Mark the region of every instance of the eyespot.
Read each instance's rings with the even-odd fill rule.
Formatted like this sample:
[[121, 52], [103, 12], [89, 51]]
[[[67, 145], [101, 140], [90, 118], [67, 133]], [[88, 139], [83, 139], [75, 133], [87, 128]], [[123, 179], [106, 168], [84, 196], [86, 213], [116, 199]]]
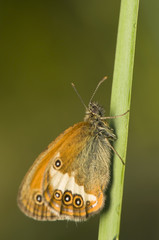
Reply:
[[70, 191], [66, 191], [63, 196], [63, 203], [66, 205], [71, 205], [73, 200], [73, 197], [71, 192]]
[[35, 192], [34, 199], [35, 203], [36, 201], [36, 204], [41, 205], [43, 203], [43, 199], [41, 193], [37, 192], [36, 194]]
[[53, 167], [57, 170], [59, 170], [61, 168], [62, 164], [61, 158], [60, 160], [59, 158], [55, 160]]
[[90, 201], [87, 201], [86, 204], [86, 206], [89, 206], [90, 205]]
[[74, 195], [73, 202], [74, 207], [79, 208], [81, 208], [83, 205], [83, 199], [81, 195]]
[[59, 190], [55, 190], [53, 195], [54, 199], [59, 200], [63, 199], [62, 198], [62, 192]]

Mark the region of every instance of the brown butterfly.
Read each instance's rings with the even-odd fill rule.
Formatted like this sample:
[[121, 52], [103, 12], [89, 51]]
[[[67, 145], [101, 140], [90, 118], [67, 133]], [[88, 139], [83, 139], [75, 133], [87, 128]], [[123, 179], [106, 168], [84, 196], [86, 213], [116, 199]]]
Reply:
[[[64, 219], [76, 221], [86, 220], [92, 215], [99, 212], [103, 208], [105, 200], [104, 193], [108, 185], [110, 176], [110, 152], [112, 150], [121, 158], [109, 142], [116, 139], [113, 131], [105, 120], [118, 117], [104, 117], [104, 110], [100, 105], [91, 101], [94, 95], [99, 86], [106, 78], [105, 76], [99, 83], [94, 93], [86, 110], [86, 114], [83, 122], [80, 122], [67, 129], [52, 142], [45, 151], [40, 154], [27, 173], [20, 187], [18, 195], [18, 204], [21, 210], [28, 216], [38, 220], [64, 220]], [[76, 92], [75, 86], [73, 86]], [[126, 113], [119, 116], [125, 115]]]

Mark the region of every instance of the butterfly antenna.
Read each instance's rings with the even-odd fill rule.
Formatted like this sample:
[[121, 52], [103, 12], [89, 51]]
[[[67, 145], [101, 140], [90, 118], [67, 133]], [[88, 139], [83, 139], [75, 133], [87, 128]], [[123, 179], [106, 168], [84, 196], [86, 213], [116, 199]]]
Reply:
[[98, 84], [95, 90], [92, 95], [91, 100], [90, 98], [89, 104], [90, 106], [90, 104], [92, 101], [92, 100], [96, 93], [99, 87], [107, 78], [107, 76], [105, 76]]
[[71, 83], [72, 86], [74, 90], [79, 98], [81, 102], [87, 111], [87, 107], [84, 102], [82, 98], [78, 92], [74, 84], [75, 83]]

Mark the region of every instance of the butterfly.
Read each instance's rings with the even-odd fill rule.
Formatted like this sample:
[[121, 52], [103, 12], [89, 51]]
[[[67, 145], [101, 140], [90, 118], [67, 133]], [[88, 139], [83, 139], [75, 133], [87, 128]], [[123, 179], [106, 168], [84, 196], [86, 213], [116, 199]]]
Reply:
[[[104, 117], [104, 109], [98, 103], [91, 101], [94, 95], [99, 86], [106, 78], [105, 76], [99, 83], [92, 97], [86, 110], [84, 121], [78, 123], [70, 127], [60, 135], [49, 145], [45, 151], [40, 154], [31, 167], [24, 178], [20, 187], [17, 200], [19, 207], [23, 213], [32, 218], [38, 220], [47, 220], [51, 221], [58, 220], [66, 220], [79, 221], [86, 220], [91, 216], [102, 210], [106, 198], [105, 195], [105, 191], [109, 183], [110, 175], [110, 167], [111, 149], [121, 158], [113, 147], [110, 142], [115, 140], [116, 137], [106, 120], [107, 119], [116, 118], [118, 116], [110, 117]], [[78, 95], [79, 95], [74, 85], [73, 86], [74, 88]], [[126, 114], [118, 115], [122, 116]]]

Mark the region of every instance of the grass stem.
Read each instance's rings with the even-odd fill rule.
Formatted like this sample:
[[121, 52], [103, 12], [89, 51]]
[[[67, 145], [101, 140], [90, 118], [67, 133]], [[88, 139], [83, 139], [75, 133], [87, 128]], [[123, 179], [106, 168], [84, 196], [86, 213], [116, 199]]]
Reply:
[[[119, 21], [117, 41], [115, 60], [113, 79], [112, 92], [111, 97], [110, 116], [120, 115], [130, 109], [132, 83], [133, 71], [135, 48], [136, 34], [139, 3], [139, 0], [121, 0], [120, 14]], [[112, 180], [109, 194], [110, 202], [108, 207], [106, 206], [105, 210], [101, 213], [99, 228], [99, 240], [114, 240], [119, 239], [121, 212], [123, 192], [124, 176], [125, 170], [125, 166], [122, 164], [117, 155], [114, 155], [112, 167]], [[115, 130], [118, 139], [113, 146], [125, 162], [126, 156], [127, 143], [128, 135], [129, 113], [121, 118], [111, 120], [111, 124]]]

